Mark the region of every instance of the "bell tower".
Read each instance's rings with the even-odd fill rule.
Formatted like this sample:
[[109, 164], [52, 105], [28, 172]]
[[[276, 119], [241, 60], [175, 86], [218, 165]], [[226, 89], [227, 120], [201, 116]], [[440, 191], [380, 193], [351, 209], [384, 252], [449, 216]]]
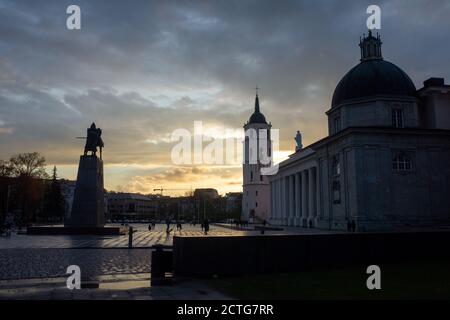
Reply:
[[270, 135], [271, 124], [266, 121], [265, 117], [260, 110], [258, 92], [257, 90], [255, 100], [254, 111], [248, 122], [244, 124], [245, 135], [244, 148], [243, 175], [243, 194], [242, 213], [241, 218], [246, 221], [261, 222], [268, 219], [270, 215], [270, 184], [267, 176], [261, 173], [262, 168], [271, 166], [272, 150], [271, 133]]

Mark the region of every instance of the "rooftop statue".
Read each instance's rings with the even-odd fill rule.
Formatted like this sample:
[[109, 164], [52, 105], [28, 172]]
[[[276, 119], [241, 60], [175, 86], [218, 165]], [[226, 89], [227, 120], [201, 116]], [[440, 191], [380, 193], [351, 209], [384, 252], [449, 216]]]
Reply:
[[297, 131], [297, 133], [295, 137], [296, 145], [296, 151], [301, 150], [303, 148], [302, 143], [302, 137], [300, 131]]

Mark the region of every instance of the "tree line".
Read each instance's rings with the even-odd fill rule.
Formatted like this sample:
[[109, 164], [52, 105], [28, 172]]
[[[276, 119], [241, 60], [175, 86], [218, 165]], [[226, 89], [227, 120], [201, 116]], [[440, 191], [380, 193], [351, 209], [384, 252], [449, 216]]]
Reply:
[[64, 216], [66, 206], [61, 187], [61, 184], [57, 177], [57, 171], [55, 166], [51, 176], [45, 171], [46, 161], [45, 157], [36, 152], [13, 155], [8, 161], [0, 160], [0, 223], [4, 223], [7, 216], [13, 217], [15, 224], [22, 226], [36, 222], [61, 222]]

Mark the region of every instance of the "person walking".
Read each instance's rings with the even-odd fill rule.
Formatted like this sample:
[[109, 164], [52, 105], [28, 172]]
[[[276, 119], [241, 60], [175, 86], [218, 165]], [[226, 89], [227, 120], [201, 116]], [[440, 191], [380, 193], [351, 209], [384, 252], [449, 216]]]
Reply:
[[203, 226], [205, 234], [206, 236], [209, 230], [209, 222], [207, 218], [206, 217], [203, 223]]
[[356, 224], [355, 220], [352, 220], [351, 225], [351, 231], [354, 232], [356, 231]]
[[132, 226], [130, 226], [129, 229], [129, 235], [128, 248], [132, 248], [133, 246], [133, 235], [134, 231]]

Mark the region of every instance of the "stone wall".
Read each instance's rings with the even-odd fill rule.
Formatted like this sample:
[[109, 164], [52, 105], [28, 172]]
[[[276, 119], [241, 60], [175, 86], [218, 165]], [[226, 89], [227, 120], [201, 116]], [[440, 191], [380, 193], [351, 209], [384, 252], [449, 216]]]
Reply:
[[365, 269], [368, 265], [377, 264], [413, 261], [420, 259], [450, 259], [450, 251], [443, 248], [441, 244], [450, 242], [450, 232], [412, 232], [408, 233], [357, 233], [302, 235], [286, 235], [223, 237], [174, 237], [173, 248], [173, 259], [175, 276], [197, 276], [230, 275], [284, 272], [293, 272], [321, 268], [332, 268], [350, 265], [361, 265], [361, 275], [365, 274]]

